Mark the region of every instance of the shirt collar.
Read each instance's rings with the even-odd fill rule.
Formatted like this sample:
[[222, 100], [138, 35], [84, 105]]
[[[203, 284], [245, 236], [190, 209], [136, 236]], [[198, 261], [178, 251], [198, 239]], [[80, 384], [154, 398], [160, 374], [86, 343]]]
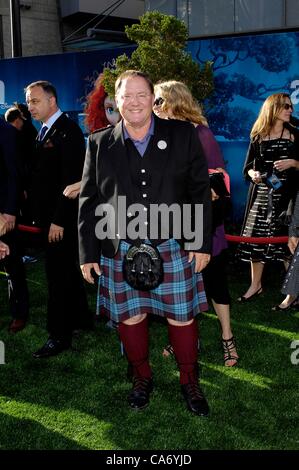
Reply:
[[42, 127], [47, 126], [48, 129], [50, 129], [56, 120], [63, 114], [61, 110], [59, 109], [45, 122], [43, 122]]
[[124, 137], [125, 140], [130, 139], [134, 142], [143, 142], [151, 136], [154, 135], [154, 118], [152, 114], [151, 119], [151, 123], [149, 129], [147, 133], [142, 140], [137, 140], [132, 138], [129, 134], [124, 124], [124, 122], [122, 122], [122, 125]]

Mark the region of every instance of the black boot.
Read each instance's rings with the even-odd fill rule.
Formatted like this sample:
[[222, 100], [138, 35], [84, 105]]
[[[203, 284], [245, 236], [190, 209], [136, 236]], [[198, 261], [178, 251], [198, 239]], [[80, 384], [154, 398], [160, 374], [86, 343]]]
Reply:
[[199, 416], [208, 416], [209, 412], [209, 408], [208, 404], [198, 383], [191, 382], [186, 384], [181, 385], [182, 394], [186, 402], [188, 410], [195, 414]]

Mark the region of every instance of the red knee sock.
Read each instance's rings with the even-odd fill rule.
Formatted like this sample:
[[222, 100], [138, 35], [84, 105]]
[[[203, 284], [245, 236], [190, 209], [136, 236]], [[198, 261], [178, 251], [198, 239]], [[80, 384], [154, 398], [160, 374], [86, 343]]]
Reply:
[[134, 325], [129, 325], [122, 323], [119, 324], [118, 329], [121, 341], [123, 342], [124, 348], [129, 362], [133, 368], [133, 376], [149, 378], [153, 375], [149, 363], [149, 349], [148, 326], [148, 321], [147, 317], [141, 322]]
[[198, 381], [198, 365], [197, 361], [198, 357], [198, 335], [197, 322], [193, 321], [192, 323], [186, 326], [174, 326], [168, 323], [168, 329], [169, 339], [173, 349], [180, 372], [180, 384], [185, 384]]

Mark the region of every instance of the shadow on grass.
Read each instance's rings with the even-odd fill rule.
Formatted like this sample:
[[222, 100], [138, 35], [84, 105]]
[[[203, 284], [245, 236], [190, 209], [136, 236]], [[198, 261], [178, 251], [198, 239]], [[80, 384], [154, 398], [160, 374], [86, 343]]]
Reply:
[[[83, 334], [73, 342], [73, 350], [47, 360], [34, 360], [31, 353], [39, 347], [47, 336], [43, 328], [45, 311], [39, 305], [32, 309], [31, 322], [25, 330], [14, 336], [8, 335], [5, 329], [0, 329], [0, 338], [6, 345], [6, 365], [1, 366], [1, 389], [0, 410], [6, 417], [6, 428], [17, 449], [43, 448], [48, 449], [122, 449], [126, 450], [153, 449], [298, 449], [299, 438], [296, 420], [298, 413], [298, 368], [290, 363], [290, 344], [298, 332], [299, 320], [292, 314], [272, 314], [269, 307], [279, 296], [278, 280], [273, 285], [273, 292], [269, 291], [255, 301], [242, 306], [232, 303], [233, 330], [238, 342], [238, 351], [241, 358], [238, 367], [228, 368], [223, 367], [219, 325], [214, 314], [203, 315], [200, 321], [201, 341], [201, 368], [202, 386], [211, 408], [211, 415], [207, 419], [194, 416], [187, 411], [180, 394], [178, 374], [174, 359], [161, 357], [163, 348], [168, 341], [166, 325], [154, 320], [150, 326], [151, 348], [151, 361], [154, 373], [155, 387], [149, 407], [142, 412], [132, 412], [127, 405], [126, 397], [131, 385], [125, 380], [126, 360], [121, 357], [118, 338], [115, 332], [105, 329], [104, 321], [100, 321], [94, 332]], [[237, 295], [245, 285], [246, 275], [234, 269], [230, 274], [233, 295]], [[31, 433], [22, 434], [9, 424], [9, 420], [27, 423]], [[2, 447], [8, 446], [10, 441], [8, 436]]]
[[35, 450], [71, 450], [76, 449], [85, 451], [86, 447], [80, 445], [76, 442], [63, 436], [59, 433], [48, 429], [37, 421], [32, 419], [24, 419], [20, 417], [13, 417], [4, 413], [0, 413], [1, 427], [1, 438], [0, 449], [5, 450], [14, 450], [18, 449]]

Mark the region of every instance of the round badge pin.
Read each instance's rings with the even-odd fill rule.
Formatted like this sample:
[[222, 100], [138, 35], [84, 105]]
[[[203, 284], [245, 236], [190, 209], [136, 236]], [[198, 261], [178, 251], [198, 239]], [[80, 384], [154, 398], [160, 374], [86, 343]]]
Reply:
[[158, 141], [157, 145], [159, 149], [163, 150], [167, 148], [167, 145], [166, 141], [162, 140], [161, 140], [159, 141]]

